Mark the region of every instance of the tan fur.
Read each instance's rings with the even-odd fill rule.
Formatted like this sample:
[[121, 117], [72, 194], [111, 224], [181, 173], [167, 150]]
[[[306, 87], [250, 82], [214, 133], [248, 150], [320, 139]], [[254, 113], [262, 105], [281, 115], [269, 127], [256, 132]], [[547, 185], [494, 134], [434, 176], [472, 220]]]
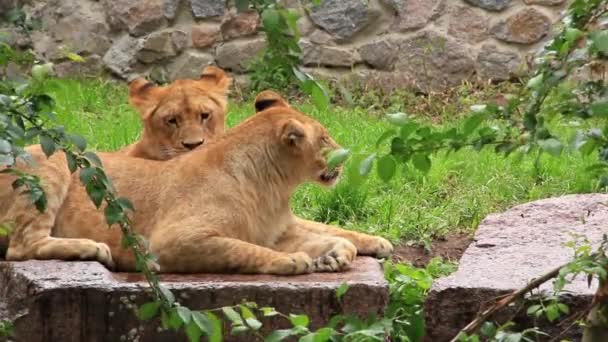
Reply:
[[[200, 79], [182, 79], [165, 86], [156, 86], [144, 79], [135, 79], [129, 86], [129, 102], [138, 110], [143, 126], [143, 131], [139, 140], [117, 152], [133, 157], [156, 160], [166, 160], [188, 151], [197, 144], [207, 142], [224, 133], [227, 110], [227, 95], [232, 79], [220, 68], [213, 66], [207, 66], [202, 71]], [[42, 172], [49, 174], [56, 171], [53, 177], [47, 180], [47, 186], [50, 190], [47, 195], [51, 206], [62, 202], [72, 175], [64, 169], [53, 164], [45, 165], [46, 158], [39, 144], [26, 147], [36, 165], [42, 165]], [[11, 192], [12, 177], [0, 176], [0, 198]], [[7, 243], [5, 236], [0, 236], [0, 256], [4, 255]], [[44, 213], [38, 220], [50, 215], [54, 220], [54, 214]], [[170, 119], [176, 119], [176, 124], [168, 123]], [[202, 113], [207, 117], [203, 120]]]
[[144, 127], [141, 139], [121, 150], [128, 155], [145, 159], [162, 160], [170, 159], [220, 135], [225, 132], [225, 120], [227, 109], [227, 92], [232, 80], [219, 68], [212, 66], [208, 66], [203, 71], [199, 80], [184, 79], [175, 81], [167, 86], [155, 86], [143, 79], [137, 79], [131, 82], [129, 89], [129, 101], [139, 111]]
[[[258, 113], [205, 147], [177, 157], [167, 162], [128, 158], [117, 154], [100, 154], [106, 170], [120, 195], [131, 199], [136, 209], [132, 217], [135, 230], [149, 240], [151, 251], [158, 256], [161, 272], [219, 272], [297, 274], [315, 271], [337, 271], [347, 269], [357, 253], [386, 257], [392, 252], [392, 245], [384, 239], [304, 220], [294, 216], [290, 209], [290, 196], [298, 185], [312, 180], [330, 186], [336, 179], [339, 171], [328, 171], [323, 150], [339, 147], [328, 135], [327, 130], [316, 121], [290, 108], [279, 95], [264, 91], [255, 102]], [[108, 229], [102, 212], [95, 209], [77, 178], [73, 177], [63, 201], [49, 204], [49, 210], [40, 216], [24, 196], [0, 196], [0, 221], [14, 221], [15, 225], [7, 254], [8, 260], [45, 259], [78, 259], [97, 260], [109, 266], [116, 265], [119, 270], [132, 271], [135, 267], [131, 253], [120, 246], [121, 237], [119, 229]], [[46, 191], [55, 191], [52, 176], [58, 172], [65, 172], [65, 158], [58, 154], [47, 163], [57, 166], [48, 174], [41, 168], [36, 171], [45, 183]], [[52, 238], [48, 234], [52, 227]]]

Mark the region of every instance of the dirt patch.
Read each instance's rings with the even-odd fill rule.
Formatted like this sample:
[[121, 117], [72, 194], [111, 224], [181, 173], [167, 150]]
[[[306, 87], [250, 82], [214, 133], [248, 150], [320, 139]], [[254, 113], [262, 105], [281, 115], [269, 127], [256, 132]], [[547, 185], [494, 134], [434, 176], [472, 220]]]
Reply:
[[397, 261], [409, 262], [418, 267], [424, 267], [433, 257], [440, 256], [447, 260], [458, 261], [472, 241], [472, 239], [469, 234], [458, 233], [450, 235], [444, 238], [433, 241], [431, 251], [427, 251], [422, 245], [410, 246], [403, 245], [395, 247], [394, 258]]

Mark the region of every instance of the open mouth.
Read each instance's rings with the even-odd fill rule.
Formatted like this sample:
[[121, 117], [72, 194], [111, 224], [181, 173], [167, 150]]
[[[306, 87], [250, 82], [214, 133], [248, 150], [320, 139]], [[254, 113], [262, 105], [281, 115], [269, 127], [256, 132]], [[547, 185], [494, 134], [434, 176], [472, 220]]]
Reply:
[[331, 184], [335, 182], [338, 178], [340, 174], [341, 168], [335, 168], [337, 169], [329, 170], [325, 170], [319, 177], [319, 178], [321, 182], [327, 184]]

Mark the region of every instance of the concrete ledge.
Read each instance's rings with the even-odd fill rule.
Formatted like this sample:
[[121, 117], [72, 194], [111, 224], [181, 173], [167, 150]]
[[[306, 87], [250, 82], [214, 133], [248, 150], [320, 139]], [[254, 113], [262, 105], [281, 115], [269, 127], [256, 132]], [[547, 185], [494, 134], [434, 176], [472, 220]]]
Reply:
[[[137, 306], [149, 301], [145, 284], [139, 274], [112, 273], [96, 262], [29, 261], [25, 262], [0, 262], [0, 308], [4, 301], [5, 317], [15, 320], [16, 341], [38, 342], [42, 341], [186, 341], [185, 336], [160, 330], [158, 321], [140, 323], [133, 312]], [[304, 313], [309, 314], [313, 328], [326, 323], [331, 316], [343, 312], [357, 314], [365, 318], [369, 313], [382, 314], [388, 300], [388, 286], [378, 261], [368, 257], [358, 257], [350, 271], [342, 273], [324, 273], [287, 277], [260, 275], [163, 275], [160, 280], [175, 293], [178, 300], [193, 309], [208, 309], [237, 304], [244, 300], [254, 301], [261, 306], [272, 306], [282, 313]], [[275, 318], [263, 321], [265, 331], [288, 327], [282, 319]], [[340, 305], [336, 298], [335, 291], [342, 282], [349, 283], [349, 288]], [[247, 336], [237, 338], [228, 338], [227, 341], [251, 341]]]
[[[458, 271], [447, 277], [437, 280], [433, 285], [425, 304], [425, 312], [428, 332], [427, 341], [439, 342], [447, 341], [476, 316], [479, 311], [500, 296], [525, 286], [530, 280], [572, 260], [573, 251], [563, 244], [573, 240], [572, 234], [584, 235], [595, 245], [599, 244], [604, 233], [608, 232], [608, 195], [589, 194], [585, 195], [573, 195], [536, 201], [515, 207], [503, 213], [490, 215], [480, 224], [473, 243], [468, 247], [460, 261]], [[597, 287], [596, 283], [589, 288], [584, 277], [580, 277], [565, 289], [570, 293], [561, 300], [570, 306], [570, 312], [580, 312], [587, 308]], [[536, 326], [555, 337], [565, 327], [539, 320], [535, 322], [526, 315], [526, 311], [517, 306], [507, 310], [494, 319], [503, 322], [511, 318], [522, 327]], [[575, 341], [580, 340], [580, 330], [575, 329], [565, 336]], [[549, 281], [540, 290], [551, 290], [553, 285]]]

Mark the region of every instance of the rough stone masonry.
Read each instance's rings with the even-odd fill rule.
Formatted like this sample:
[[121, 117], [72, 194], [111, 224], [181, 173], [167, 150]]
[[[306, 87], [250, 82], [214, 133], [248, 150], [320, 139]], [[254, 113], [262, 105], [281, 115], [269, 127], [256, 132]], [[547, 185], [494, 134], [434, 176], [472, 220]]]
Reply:
[[[298, 26], [302, 34], [300, 45], [302, 49], [301, 64], [317, 75], [354, 81], [372, 81], [386, 87], [416, 86], [424, 90], [439, 90], [443, 87], [457, 84], [464, 80], [506, 80], [520, 73], [525, 66], [526, 57], [538, 50], [551, 35], [551, 24], [557, 22], [567, 0], [324, 0], [319, 7], [305, 1], [281, 0], [285, 5], [301, 13]], [[24, 46], [32, 46], [39, 59], [55, 61], [59, 75], [82, 74], [96, 74], [104, 70], [124, 79], [144, 74], [163, 75], [170, 80], [182, 77], [196, 77], [204, 64], [213, 63], [235, 73], [245, 73], [248, 62], [255, 58], [266, 45], [257, 12], [238, 13], [223, 0], [27, 0], [24, 9], [31, 17], [40, 21], [41, 27], [29, 39], [10, 27], [0, 28], [0, 39]], [[66, 51], [73, 51], [86, 57], [87, 63], [81, 64], [66, 59]], [[16, 4], [19, 0], [0, 0], [0, 8]], [[302, 2], [308, 9], [297, 7]]]

